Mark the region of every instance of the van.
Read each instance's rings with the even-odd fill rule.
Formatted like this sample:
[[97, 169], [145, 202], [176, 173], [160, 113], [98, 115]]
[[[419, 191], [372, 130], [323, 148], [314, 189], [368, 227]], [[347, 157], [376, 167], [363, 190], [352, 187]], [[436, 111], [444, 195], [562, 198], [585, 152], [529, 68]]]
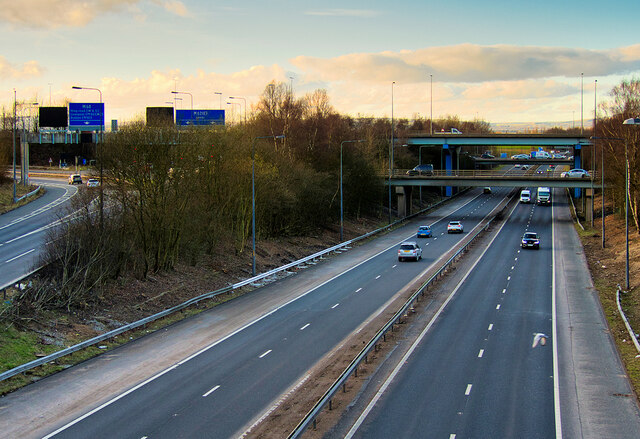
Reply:
[[531, 192], [528, 190], [522, 190], [520, 196], [520, 203], [530, 203], [531, 201]]

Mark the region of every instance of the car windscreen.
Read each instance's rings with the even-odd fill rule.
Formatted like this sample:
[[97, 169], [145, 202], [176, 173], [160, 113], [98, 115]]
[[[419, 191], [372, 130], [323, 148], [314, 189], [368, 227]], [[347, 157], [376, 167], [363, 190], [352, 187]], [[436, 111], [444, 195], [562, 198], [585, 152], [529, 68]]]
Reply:
[[526, 233], [524, 236], [525, 239], [537, 239], [537, 234], [533, 233]]
[[401, 248], [403, 250], [413, 250], [414, 248], [414, 246], [412, 245], [401, 245], [400, 249]]

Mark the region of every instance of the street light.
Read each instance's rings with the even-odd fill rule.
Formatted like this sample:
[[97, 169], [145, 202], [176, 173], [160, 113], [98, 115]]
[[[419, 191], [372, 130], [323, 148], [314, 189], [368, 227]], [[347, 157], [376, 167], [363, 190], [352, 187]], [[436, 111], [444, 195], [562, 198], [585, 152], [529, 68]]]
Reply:
[[241, 104], [240, 103], [230, 102], [225, 103], [228, 105], [232, 105], [233, 115], [234, 117], [235, 115], [235, 111], [233, 107], [235, 105], [239, 105], [237, 106], [241, 107]]
[[271, 135], [272, 136], [262, 136], [254, 137], [252, 144], [251, 161], [252, 159], [252, 247], [253, 251], [252, 256], [252, 275], [256, 277], [256, 243], [255, 216], [255, 147], [257, 139], [284, 139], [286, 135], [279, 135], [275, 136]]
[[230, 96], [229, 99], [240, 99], [244, 101], [244, 120], [245, 126], [247, 121], [246, 118], [246, 99], [242, 97], [236, 97]]
[[361, 143], [365, 140], [347, 140], [341, 142], [340, 147], [340, 241], [343, 242], [343, 145], [346, 143]]
[[190, 96], [191, 100], [191, 109], [193, 112], [193, 96], [192, 94], [188, 92], [178, 91], [171, 91], [172, 94], [186, 94]]
[[393, 106], [394, 102], [393, 96], [395, 80], [391, 85], [391, 141], [390, 146], [389, 165], [388, 198], [388, 207], [389, 211], [388, 215], [389, 219], [389, 224], [391, 224], [391, 220], [392, 216], [391, 211], [391, 179], [393, 167], [393, 153], [394, 131], [394, 121]]
[[100, 95], [100, 103], [102, 103], [102, 93], [100, 89], [96, 88], [79, 86], [72, 86], [72, 89], [81, 90], [91, 90], [98, 91]]
[[214, 92], [214, 94], [219, 95], [220, 102], [219, 107], [222, 111], [223, 107], [222, 109], [222, 92]]
[[[627, 142], [625, 138], [625, 231], [626, 253], [626, 288], [627, 292], [630, 288], [629, 273], [629, 237], [628, 216], [629, 194], [629, 164], [628, 157]], [[640, 125], [640, 117], [635, 118], [631, 118], [627, 119], [623, 122], [623, 125]]]

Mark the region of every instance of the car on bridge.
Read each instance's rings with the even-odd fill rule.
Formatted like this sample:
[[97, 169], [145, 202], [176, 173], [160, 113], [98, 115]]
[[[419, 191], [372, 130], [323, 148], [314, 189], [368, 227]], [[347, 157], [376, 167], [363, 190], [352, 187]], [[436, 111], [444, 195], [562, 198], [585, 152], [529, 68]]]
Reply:
[[401, 262], [407, 259], [412, 259], [418, 261], [422, 256], [422, 250], [416, 242], [403, 242], [398, 250], [398, 261]]
[[511, 155], [511, 159], [528, 160], [529, 158], [530, 157], [526, 154], [517, 154], [512, 156]]
[[432, 164], [421, 164], [406, 172], [408, 173], [405, 173], [410, 176], [420, 175], [424, 175], [431, 176], [434, 174], [434, 168]]
[[459, 221], [450, 221], [448, 224], [447, 229], [447, 233], [463, 233], [463, 224]]
[[560, 177], [567, 178], [590, 178], [591, 176], [587, 170], [576, 168], [562, 173]]
[[521, 243], [521, 247], [524, 248], [530, 248], [539, 249], [540, 244], [540, 240], [537, 233], [535, 232], [525, 232], [522, 238]]
[[432, 232], [430, 226], [428, 225], [421, 225], [423, 226], [419, 226], [419, 228], [417, 232], [417, 238], [428, 238], [432, 236]]

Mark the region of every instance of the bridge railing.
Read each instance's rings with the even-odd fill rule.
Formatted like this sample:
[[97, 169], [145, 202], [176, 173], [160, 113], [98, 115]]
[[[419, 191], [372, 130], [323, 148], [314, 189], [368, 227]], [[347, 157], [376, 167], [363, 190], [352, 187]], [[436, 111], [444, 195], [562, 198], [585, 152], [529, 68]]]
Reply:
[[[478, 178], [484, 178], [501, 177], [499, 178], [511, 177], [515, 179], [520, 179], [523, 177], [529, 177], [555, 179], [561, 178], [564, 171], [556, 168], [551, 171], [546, 171], [538, 172], [537, 166], [533, 166], [523, 171], [521, 169], [495, 170], [480, 169], [472, 170], [435, 170], [429, 174], [418, 174], [410, 175], [408, 169], [393, 169], [391, 176], [394, 178], [420, 179], [441, 178], [467, 178], [471, 179]], [[589, 172], [590, 176], [584, 179], [598, 181], [600, 177], [598, 172]], [[390, 177], [388, 172], [384, 174], [385, 178]], [[569, 178], [569, 180], [574, 180], [577, 178]]]

